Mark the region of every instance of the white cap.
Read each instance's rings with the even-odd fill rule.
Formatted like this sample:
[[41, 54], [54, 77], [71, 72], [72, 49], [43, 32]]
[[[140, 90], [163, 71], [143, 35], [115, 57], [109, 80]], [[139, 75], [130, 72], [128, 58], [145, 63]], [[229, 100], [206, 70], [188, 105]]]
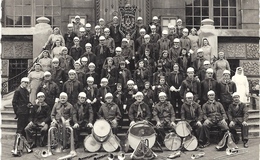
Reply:
[[190, 67], [187, 69], [187, 72], [194, 72], [194, 68]]
[[223, 72], [223, 76], [225, 74], [229, 74], [230, 76], [230, 71], [228, 70], [224, 70]]
[[180, 41], [180, 39], [179, 38], [175, 38], [174, 41], [174, 43], [179, 43]]
[[224, 52], [220, 52], [217, 54], [223, 54], [224, 56]]
[[62, 96], [68, 97], [67, 93], [63, 92], [61, 92], [60, 95], [60, 97], [64, 97]]
[[87, 43], [86, 42], [85, 47], [92, 47], [91, 43]]
[[213, 73], [214, 72], [212, 68], [209, 68], [205, 71], [208, 73]]
[[74, 24], [70, 23], [66, 26], [69, 27], [73, 27], [73, 25]]
[[185, 96], [186, 97], [193, 97], [193, 94], [191, 92], [187, 92]]
[[88, 66], [95, 66], [95, 64], [91, 62], [91, 64], [90, 62]]
[[52, 62], [59, 62], [59, 59], [55, 57], [52, 59]]
[[87, 81], [91, 81], [94, 82], [94, 78], [90, 76], [90, 77], [87, 78]]
[[70, 69], [68, 73], [69, 74], [76, 74], [76, 71], [72, 69]]
[[210, 62], [206, 60], [202, 63], [205, 64], [203, 65], [210, 64]]
[[168, 34], [168, 31], [167, 30], [163, 30], [162, 33], [163, 34]]
[[127, 83], [127, 85], [132, 84], [134, 84], [134, 81], [132, 80], [128, 80]]
[[100, 40], [105, 40], [105, 37], [104, 36], [100, 36], [99, 39]]
[[91, 26], [91, 24], [90, 23], [86, 23], [85, 27], [86, 27], [90, 28]]
[[104, 21], [105, 21], [102, 17], [101, 19], [100, 17], [99, 22]]
[[143, 20], [143, 18], [142, 17], [138, 17], [137, 20]]
[[105, 98], [109, 98], [107, 97], [113, 98], [113, 95], [110, 93], [106, 93]]
[[149, 38], [151, 37], [147, 34], [143, 37], [145, 38]]
[[158, 18], [159, 17], [155, 16], [151, 19], [156, 20], [158, 20]]
[[67, 47], [63, 46], [65, 47], [62, 47], [62, 52], [64, 50], [68, 50]]
[[45, 71], [44, 74], [44, 76], [51, 75], [51, 74], [49, 71]]
[[123, 37], [122, 42], [124, 41], [127, 42], [129, 41], [125, 38], [124, 39]]
[[99, 28], [100, 30], [100, 26], [98, 24], [97, 26], [96, 24], [95, 29]]
[[147, 31], [143, 28], [141, 28], [139, 32], [145, 32]]
[[178, 19], [177, 22], [182, 22], [182, 20], [180, 19]]
[[211, 90], [207, 92], [207, 96], [208, 95], [214, 94], [215, 96], [215, 92], [212, 90]]
[[108, 79], [107, 78], [103, 78], [102, 77], [101, 82], [108, 82]]
[[189, 32], [187, 28], [185, 28], [184, 27], [183, 32]]
[[23, 77], [21, 80], [21, 82], [29, 82], [29, 78], [27, 77]]
[[78, 97], [82, 97], [86, 98], [86, 93], [84, 92], [80, 92], [78, 96]]
[[116, 47], [116, 51], [122, 51], [121, 47]]
[[76, 20], [77, 18], [80, 19], [80, 16], [76, 15], [75, 18]]
[[160, 92], [158, 97], [166, 96], [165, 97], [167, 96], [165, 92]]
[[106, 32], [110, 32], [110, 29], [109, 28], [105, 28], [104, 31]]
[[202, 52], [204, 52], [202, 48], [199, 48], [197, 51], [197, 53]]
[[85, 30], [85, 28], [84, 27], [80, 27], [79, 30], [80, 32], [84, 32]]
[[74, 37], [73, 41], [78, 40], [79, 42], [79, 38], [78, 37]]
[[37, 93], [37, 97], [44, 96], [46, 95], [42, 92], [38, 92], [40, 93]]
[[239, 92], [234, 92], [232, 95], [232, 97], [239, 96], [239, 97], [241, 96], [237, 93]]
[[82, 57], [81, 60], [83, 62], [87, 62], [88, 60], [88, 58], [86, 57]]
[[143, 93], [139, 91], [135, 94], [135, 97], [139, 96], [143, 96]]
[[155, 29], [156, 27], [157, 26], [153, 25], [149, 28], [153, 29], [151, 28]]
[[116, 16], [114, 16], [113, 19], [118, 19], [118, 17]]

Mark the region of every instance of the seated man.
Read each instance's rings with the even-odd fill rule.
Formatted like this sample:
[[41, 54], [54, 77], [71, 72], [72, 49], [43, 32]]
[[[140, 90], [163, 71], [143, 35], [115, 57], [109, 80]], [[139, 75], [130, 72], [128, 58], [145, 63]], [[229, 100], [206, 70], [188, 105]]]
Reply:
[[210, 134], [209, 130], [212, 126], [216, 125], [220, 127], [222, 131], [222, 133], [226, 132], [229, 129], [226, 121], [227, 117], [227, 116], [223, 107], [221, 103], [216, 101], [215, 100], [215, 92], [211, 90], [208, 93], [208, 101], [204, 104], [202, 108], [204, 118], [203, 129], [202, 127], [203, 136], [205, 136], [206, 140], [206, 144], [203, 146], [200, 147], [206, 147], [210, 145], [209, 138], [210, 140]]
[[78, 101], [73, 107], [76, 118], [74, 121], [74, 127], [73, 125], [74, 130], [75, 148], [77, 148], [78, 147], [79, 137], [80, 132], [85, 131], [89, 134], [91, 133], [91, 129], [93, 126], [93, 111], [92, 106], [88, 103], [86, 101], [86, 93], [82, 92], [80, 92], [78, 96]]
[[199, 142], [199, 144], [203, 142], [203, 140], [201, 136], [201, 131], [202, 125], [201, 120], [202, 122], [203, 114], [201, 108], [201, 106], [193, 100], [193, 95], [191, 92], [187, 92], [185, 96], [186, 99], [183, 104], [181, 108], [181, 120], [184, 121], [188, 122], [192, 128], [193, 132], [194, 130], [193, 134], [195, 135]]
[[47, 137], [48, 126], [50, 122], [50, 115], [51, 109], [47, 104], [45, 101], [45, 95], [43, 92], [39, 92], [37, 95], [37, 99], [36, 103], [31, 110], [30, 117], [31, 121], [29, 123], [25, 128], [26, 138], [31, 148], [36, 147], [36, 145], [33, 140], [33, 130], [36, 130], [37, 128], [41, 128], [40, 131], [41, 135], [40, 146], [44, 146], [47, 141], [45, 141]]
[[229, 128], [230, 126], [230, 131], [233, 135], [236, 143], [238, 142], [239, 138], [236, 132], [235, 127], [237, 125], [241, 127], [241, 134], [243, 143], [245, 148], [248, 148], [248, 134], [249, 130], [248, 123], [247, 124], [249, 114], [248, 113], [248, 108], [245, 103], [240, 102], [240, 97], [238, 93], [236, 92], [232, 94], [233, 98], [233, 103], [229, 105], [228, 111], [227, 113], [230, 121]]
[[162, 138], [163, 139], [157, 141], [163, 141], [165, 137], [165, 132], [166, 132], [173, 129], [175, 125], [176, 125], [174, 121], [175, 121], [175, 113], [173, 107], [169, 101], [166, 101], [167, 97], [166, 93], [162, 92], [160, 92], [159, 95], [159, 101], [155, 106], [153, 110], [153, 114], [155, 119], [157, 123], [156, 125], [156, 129], [158, 133], [158, 138]]
[[137, 92], [135, 95], [135, 97], [136, 101], [130, 106], [128, 116], [129, 114], [130, 126], [131, 126], [137, 122], [138, 121], [145, 121], [145, 122], [149, 121], [151, 117], [151, 113], [150, 109], [148, 105], [144, 103], [143, 99], [144, 97], [142, 92]]
[[112, 130], [115, 135], [117, 135], [118, 122], [121, 118], [122, 117], [118, 106], [117, 104], [113, 102], [113, 95], [111, 93], [107, 93], [105, 96], [105, 100], [106, 102], [102, 104], [102, 105], [97, 113], [99, 118], [103, 118], [111, 124]]

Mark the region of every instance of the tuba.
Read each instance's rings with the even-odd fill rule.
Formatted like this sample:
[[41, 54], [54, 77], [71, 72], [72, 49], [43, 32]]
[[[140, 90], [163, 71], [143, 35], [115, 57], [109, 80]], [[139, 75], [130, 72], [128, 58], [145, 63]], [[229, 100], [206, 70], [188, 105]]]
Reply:
[[24, 148], [26, 149], [27, 153], [30, 153], [34, 151], [31, 148], [30, 150], [30, 146], [27, 141], [26, 138], [19, 133], [17, 133], [15, 138], [14, 147], [12, 151], [11, 152], [13, 156], [18, 156], [18, 157], [22, 156], [22, 155]]

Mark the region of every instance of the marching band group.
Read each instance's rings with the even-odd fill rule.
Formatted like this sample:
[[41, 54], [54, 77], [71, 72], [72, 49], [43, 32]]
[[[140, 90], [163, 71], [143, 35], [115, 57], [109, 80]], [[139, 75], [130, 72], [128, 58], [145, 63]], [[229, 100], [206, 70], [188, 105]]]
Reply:
[[140, 16], [137, 20], [136, 31], [133, 35], [120, 33], [118, 16], [113, 18], [113, 23], [110, 27], [105, 24], [104, 19], [99, 19], [99, 24], [95, 26], [95, 32], [91, 32], [91, 26], [88, 22], [84, 27], [80, 20], [80, 16], [75, 16], [75, 22], [68, 24], [68, 32], [62, 36], [57, 26], [43, 47], [44, 49], [37, 59], [32, 70], [27, 77], [22, 78], [21, 84], [15, 92], [12, 103], [17, 120], [17, 133], [25, 136], [31, 148], [35, 147], [32, 135], [33, 130], [40, 127], [42, 138], [42, 146], [46, 145], [46, 135], [49, 127], [58, 125], [62, 116], [66, 121], [66, 125], [70, 125], [74, 131], [75, 146], [78, 146], [80, 132], [85, 131], [91, 134], [91, 129], [96, 120], [102, 118], [108, 121], [113, 129], [113, 133], [117, 135], [118, 129], [122, 124], [122, 118], [125, 113], [129, 116], [130, 126], [139, 121], [154, 121], [158, 135], [165, 135], [167, 129], [173, 129], [176, 125], [176, 117], [189, 123], [198, 139], [200, 147], [207, 147], [210, 143], [210, 128], [215, 125], [219, 126], [223, 132], [229, 130], [235, 135], [235, 126], [239, 125], [242, 129], [242, 139], [244, 147], [248, 147], [248, 108], [244, 100], [248, 93], [248, 86], [246, 78], [243, 74], [243, 67], [238, 67], [235, 75], [242, 75], [245, 80], [244, 86], [238, 88], [237, 84], [231, 80], [230, 66], [222, 51], [217, 56], [212, 52], [208, 40], [204, 37], [201, 42], [194, 27], [188, 36], [188, 29], [182, 26], [182, 22], [179, 18], [176, 26], [169, 25], [168, 30], [163, 30], [158, 22], [158, 17], [155, 16], [150, 24], [144, 25]]

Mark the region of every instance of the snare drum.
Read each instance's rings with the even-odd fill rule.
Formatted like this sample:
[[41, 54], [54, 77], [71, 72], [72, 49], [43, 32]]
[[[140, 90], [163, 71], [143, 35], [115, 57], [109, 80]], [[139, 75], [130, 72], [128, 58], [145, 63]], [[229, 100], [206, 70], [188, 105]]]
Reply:
[[102, 143], [102, 146], [104, 150], [110, 153], [116, 151], [117, 149], [120, 145], [120, 141], [118, 137], [116, 135], [112, 134], [106, 141]]
[[192, 129], [188, 122], [184, 121], [179, 121], [176, 126], [175, 129], [176, 132], [178, 136], [183, 137], [185, 137], [191, 134], [191, 131]]
[[187, 136], [184, 140], [183, 145], [185, 149], [189, 151], [193, 151], [197, 148], [198, 144], [198, 140], [197, 139], [194, 135], [191, 135]]
[[179, 149], [182, 143], [182, 141], [180, 137], [173, 132], [170, 133], [165, 136], [164, 144], [165, 142], [165, 147], [170, 150], [173, 151], [175, 151]]
[[101, 119], [97, 120], [94, 124], [92, 132], [93, 136], [98, 142], [102, 142], [106, 141], [109, 137], [111, 133], [111, 127], [109, 123], [105, 120], [104, 119]]
[[148, 147], [151, 148], [152, 148], [155, 143], [156, 137], [156, 133], [152, 126], [152, 124], [146, 124], [143, 122], [137, 122], [137, 123], [131, 126], [128, 131], [128, 141], [130, 146], [135, 150], [138, 145], [139, 144], [141, 140], [143, 140], [147, 139], [149, 144]]
[[87, 136], [86, 137], [84, 140], [84, 144], [85, 150], [89, 151], [90, 152], [96, 152], [100, 149], [101, 145], [101, 143], [97, 142], [95, 138], [94, 138], [92, 134], [91, 134]]

